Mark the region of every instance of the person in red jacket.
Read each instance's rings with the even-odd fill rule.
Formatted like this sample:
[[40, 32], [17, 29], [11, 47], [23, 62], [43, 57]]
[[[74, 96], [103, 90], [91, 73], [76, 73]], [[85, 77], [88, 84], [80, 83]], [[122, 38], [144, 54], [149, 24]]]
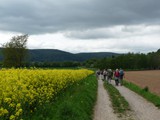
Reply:
[[119, 82], [119, 80], [120, 74], [118, 69], [117, 68], [114, 74], [115, 81], [115, 85], [118, 86]]

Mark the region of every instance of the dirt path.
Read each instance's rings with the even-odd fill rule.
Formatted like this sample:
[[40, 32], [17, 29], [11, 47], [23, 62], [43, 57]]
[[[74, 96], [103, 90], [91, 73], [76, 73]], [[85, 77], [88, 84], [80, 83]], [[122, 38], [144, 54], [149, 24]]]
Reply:
[[110, 100], [109, 101], [109, 97], [106, 90], [105, 90], [103, 86], [103, 82], [102, 80], [98, 80], [98, 92], [97, 101], [94, 112], [94, 119], [92, 120], [119, 120], [116, 115], [116, 114], [113, 113], [113, 111]]
[[117, 86], [119, 87], [115, 87], [118, 89], [122, 96], [126, 97], [125, 98], [128, 102], [131, 108], [134, 112], [135, 116], [136, 119], [134, 120], [160, 120], [160, 109], [159, 109], [156, 107], [151, 103], [146, 100], [137, 94], [130, 90], [122, 86]]
[[[127, 118], [121, 118], [117, 117], [117, 114], [114, 114], [110, 100], [109, 96], [107, 92], [104, 88], [103, 86], [103, 82], [102, 80], [98, 80], [98, 96], [96, 105], [94, 111], [94, 116], [93, 120], [160, 120], [160, 110], [151, 103], [146, 100], [137, 94], [135, 93], [123, 86], [121, 86], [115, 87], [118, 89], [122, 96], [126, 97], [125, 98], [128, 102], [131, 108], [131, 110]], [[112, 79], [112, 83], [114, 86], [114, 82]]]

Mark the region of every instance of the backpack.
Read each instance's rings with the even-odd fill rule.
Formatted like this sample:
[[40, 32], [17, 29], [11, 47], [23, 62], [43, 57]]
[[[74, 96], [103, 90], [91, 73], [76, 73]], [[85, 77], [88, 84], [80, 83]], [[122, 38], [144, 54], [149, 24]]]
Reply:
[[105, 71], [104, 70], [103, 75], [107, 75], [107, 71]]
[[108, 76], [113, 76], [113, 73], [111, 69], [109, 69], [108, 72]]
[[120, 75], [121, 76], [125, 75], [124, 74], [123, 70], [121, 70], [119, 71]]
[[118, 77], [120, 76], [118, 75], [120, 75], [118, 71], [116, 73], [115, 71], [115, 76]]

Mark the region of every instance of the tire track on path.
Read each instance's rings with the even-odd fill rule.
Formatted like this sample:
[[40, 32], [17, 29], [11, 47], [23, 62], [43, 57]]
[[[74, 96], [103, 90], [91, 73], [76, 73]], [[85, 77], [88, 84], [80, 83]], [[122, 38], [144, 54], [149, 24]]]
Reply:
[[135, 115], [136, 119], [134, 120], [160, 120], [160, 109], [159, 109], [142, 97], [134, 92], [123, 86], [117, 86], [116, 88], [118, 89], [121, 95], [125, 97], [125, 98], [128, 102], [131, 108], [134, 112], [136, 116]]
[[119, 119], [116, 114], [113, 113], [113, 111], [110, 99], [108, 94], [103, 85], [103, 81], [102, 80], [98, 80], [98, 91], [97, 102], [94, 109], [94, 116], [93, 120], [119, 120]]

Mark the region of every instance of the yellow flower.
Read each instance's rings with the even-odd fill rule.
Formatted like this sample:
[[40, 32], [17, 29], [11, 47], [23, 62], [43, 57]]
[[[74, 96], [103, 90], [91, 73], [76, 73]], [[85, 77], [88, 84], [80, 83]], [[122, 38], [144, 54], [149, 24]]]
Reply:
[[21, 109], [20, 109], [17, 111], [21, 114], [23, 110]]
[[[32, 68], [34, 69], [17, 69], [11, 68], [13, 69], [4, 69], [0, 71], [0, 89], [2, 97], [0, 95], [0, 104], [1, 102], [0, 115], [2, 117], [7, 114], [8, 114], [8, 116], [13, 113], [15, 113], [15, 117], [14, 115], [12, 115], [8, 118], [7, 119], [13, 120], [20, 116], [25, 109], [22, 110], [22, 106], [25, 108], [27, 102], [30, 106], [34, 105], [35, 102], [40, 105], [42, 105], [46, 102], [48, 102], [56, 96], [61, 90], [74, 83], [81, 80], [89, 75], [93, 73], [93, 71], [88, 70], [84, 69], [78, 70], [47, 70]], [[9, 108], [5, 109], [6, 105], [6, 103]], [[34, 106], [36, 107], [32, 109], [34, 109], [38, 106]], [[13, 111], [8, 111], [11, 110]]]
[[6, 114], [8, 114], [8, 110], [1, 107], [0, 110], [0, 116], [2, 116]]
[[11, 120], [15, 120], [16, 117], [13, 115], [11, 115], [9, 119]]
[[21, 105], [19, 102], [16, 106], [17, 110], [18, 109], [22, 106]]
[[12, 103], [8, 105], [10, 106], [8, 107], [14, 108], [16, 106], [14, 105], [16, 104]]
[[21, 115], [22, 113], [22, 109], [20, 109], [16, 112], [15, 116], [17, 116], [17, 117]]
[[4, 109], [3, 112], [4, 114], [8, 114], [8, 110], [6, 109]]
[[11, 102], [11, 98], [6, 98], [5, 97], [4, 102], [9, 103]]

